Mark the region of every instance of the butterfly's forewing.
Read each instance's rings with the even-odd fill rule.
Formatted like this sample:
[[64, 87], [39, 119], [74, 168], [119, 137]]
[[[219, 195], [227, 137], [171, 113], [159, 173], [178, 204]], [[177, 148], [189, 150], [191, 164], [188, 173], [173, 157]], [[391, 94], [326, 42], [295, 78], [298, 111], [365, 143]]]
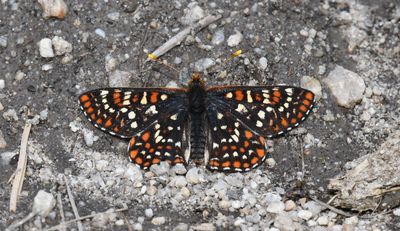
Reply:
[[243, 122], [249, 129], [264, 137], [274, 137], [282, 134], [298, 126], [309, 114], [315, 102], [314, 94], [310, 91], [299, 87], [283, 86], [261, 86], [257, 87], [245, 86], [235, 86], [233, 87], [216, 87], [208, 89], [208, 97], [210, 101], [222, 110], [228, 110], [239, 120]]
[[152, 88], [111, 88], [107, 89], [99, 89], [86, 92], [79, 97], [81, 107], [85, 115], [94, 126], [113, 135], [123, 138], [129, 138], [146, 129], [154, 123], [158, 118], [162, 118], [174, 114], [181, 108], [186, 108], [186, 93], [184, 89]]
[[208, 89], [207, 94], [207, 115], [210, 126], [211, 139], [209, 147], [210, 156], [209, 161], [209, 168], [221, 171], [246, 171], [259, 165], [264, 161], [266, 157], [264, 137], [272, 137], [283, 134], [298, 126], [309, 114], [314, 104], [314, 95], [311, 91], [297, 87], [279, 86], [246, 87], [244, 86], [233, 86], [229, 87], [216, 87]]

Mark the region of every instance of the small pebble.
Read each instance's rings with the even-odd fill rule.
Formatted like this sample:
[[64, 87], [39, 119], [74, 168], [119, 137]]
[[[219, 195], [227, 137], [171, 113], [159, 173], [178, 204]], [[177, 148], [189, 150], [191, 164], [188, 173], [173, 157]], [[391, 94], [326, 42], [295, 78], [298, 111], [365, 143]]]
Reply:
[[18, 70], [15, 76], [15, 80], [18, 81], [24, 80], [22, 79], [27, 75], [25, 73], [19, 70]]
[[0, 149], [2, 149], [6, 147], [7, 145], [7, 144], [4, 138], [2, 131], [0, 131]]
[[285, 202], [285, 209], [283, 210], [287, 211], [291, 211], [295, 209], [296, 208], [296, 204], [293, 200], [289, 200]]
[[149, 218], [152, 218], [154, 214], [153, 215], [153, 210], [150, 208], [149, 208], [145, 210], [145, 216]]
[[0, 46], [4, 48], [6, 48], [8, 43], [8, 40], [6, 36], [5, 35], [1, 35], [3, 36], [0, 36]]
[[300, 217], [302, 219], [307, 221], [308, 220], [313, 216], [312, 212], [305, 210], [302, 210], [298, 211], [298, 217]]
[[180, 188], [181, 188], [187, 185], [187, 182], [185, 177], [183, 176], [175, 176], [172, 180], [174, 183], [175, 187]]
[[224, 30], [222, 29], [218, 30], [213, 34], [213, 36], [211, 42], [214, 45], [218, 45], [222, 43], [225, 39]]
[[0, 89], [4, 89], [5, 87], [5, 80], [4, 79], [0, 79]]
[[50, 58], [55, 56], [52, 46], [52, 40], [48, 38], [44, 38], [40, 40], [39, 45], [39, 50], [40, 56], [46, 58]]
[[118, 220], [114, 223], [118, 226], [123, 226], [124, 224], [124, 220], [120, 219]]
[[151, 223], [155, 225], [162, 225], [166, 222], [166, 218], [164, 217], [156, 217], [152, 219]]
[[45, 18], [49, 18], [54, 17], [59, 19], [63, 19], [66, 15], [68, 11], [68, 8], [66, 3], [62, 0], [38, 0], [39, 4], [42, 6], [43, 12], [43, 17]]
[[112, 12], [107, 14], [107, 18], [108, 18], [113, 21], [118, 21], [120, 16], [120, 13], [118, 12]]
[[217, 230], [215, 226], [213, 225], [215, 224], [209, 223], [202, 223], [202, 224], [190, 227], [194, 230], [199, 231], [215, 231]]
[[228, 46], [233, 47], [234, 47], [240, 44], [243, 39], [243, 36], [241, 32], [237, 31], [236, 32], [236, 33], [230, 36], [229, 37], [227, 41]]
[[198, 60], [194, 65], [194, 71], [198, 72], [202, 72], [207, 70], [209, 68], [215, 65], [216, 63], [213, 59], [209, 58], [205, 58]]
[[132, 228], [134, 229], [132, 230], [141, 231], [143, 230], [142, 224], [138, 223], [134, 223], [136, 224], [133, 224]]
[[130, 72], [115, 70], [114, 72], [110, 74], [109, 79], [109, 87], [115, 88], [116, 87], [129, 87], [130, 85], [131, 78], [132, 76]]
[[281, 201], [275, 201], [277, 202], [273, 202], [269, 204], [266, 210], [268, 211], [266, 212], [273, 213], [279, 213], [283, 212], [285, 208], [285, 204]]
[[53, 69], [53, 65], [51, 64], [44, 64], [41, 69], [44, 71], [48, 71], [52, 69]]
[[320, 216], [317, 220], [317, 222], [318, 224], [323, 226], [327, 226], [329, 222], [329, 220], [328, 216], [323, 215], [325, 216]]
[[262, 71], [263, 70], [267, 69], [268, 65], [268, 61], [265, 57], [261, 57], [259, 60], [259, 67]]
[[32, 212], [39, 215], [43, 218], [45, 218], [52, 210], [56, 204], [56, 201], [53, 195], [43, 190], [40, 190], [37, 194], [34, 199], [33, 204]]
[[105, 31], [99, 28], [97, 28], [96, 30], [95, 28], [95, 33], [101, 37], [104, 38], [106, 38], [106, 34]]
[[18, 121], [18, 117], [16, 111], [14, 109], [11, 109], [7, 110], [7, 111], [3, 113], [3, 118], [7, 121], [11, 122], [12, 121], [16, 121], [14, 122]]
[[184, 223], [180, 223], [172, 229], [174, 230], [172, 231], [188, 231], [189, 229], [189, 225]]
[[72, 51], [72, 44], [68, 42], [62, 38], [58, 36], [55, 36], [52, 40], [52, 44], [56, 55], [63, 55]]
[[180, 191], [181, 195], [186, 199], [190, 197], [190, 193], [191, 194], [189, 189], [186, 187], [182, 187]]
[[189, 184], [196, 184], [200, 183], [201, 179], [201, 177], [199, 173], [199, 169], [196, 167], [192, 167], [194, 168], [189, 169], [186, 175], [186, 179]]

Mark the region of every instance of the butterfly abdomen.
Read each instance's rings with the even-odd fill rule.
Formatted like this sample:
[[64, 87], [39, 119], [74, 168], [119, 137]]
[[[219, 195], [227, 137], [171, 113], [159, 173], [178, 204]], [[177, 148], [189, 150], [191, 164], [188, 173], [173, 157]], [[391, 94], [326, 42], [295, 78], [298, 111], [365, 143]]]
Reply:
[[189, 95], [189, 102], [190, 124], [190, 149], [191, 153], [190, 154], [191, 158], [196, 162], [204, 158], [205, 142], [206, 142], [205, 131], [205, 110], [206, 106], [205, 104], [206, 96], [206, 92], [203, 83], [199, 78], [194, 77], [189, 86], [188, 97]]

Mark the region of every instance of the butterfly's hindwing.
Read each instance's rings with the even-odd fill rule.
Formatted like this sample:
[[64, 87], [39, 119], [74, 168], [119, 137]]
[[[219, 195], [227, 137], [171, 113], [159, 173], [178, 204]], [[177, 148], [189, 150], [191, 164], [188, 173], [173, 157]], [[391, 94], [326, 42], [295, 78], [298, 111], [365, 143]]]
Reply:
[[174, 113], [174, 114], [166, 116], [160, 117], [150, 126], [145, 130], [131, 138], [128, 149], [131, 161], [146, 169], [152, 165], [157, 164], [161, 161], [169, 161], [172, 165], [177, 164], [186, 164], [186, 161], [184, 157], [184, 151], [187, 145], [183, 138], [186, 122], [187, 124], [187, 112], [185, 108], [181, 108]]
[[162, 118], [174, 114], [181, 108], [186, 108], [186, 91], [182, 89], [154, 88], [110, 88], [108, 89], [99, 89], [90, 91], [82, 94], [79, 98], [80, 104], [83, 111], [88, 120], [92, 122], [94, 126], [113, 135], [123, 138], [129, 138], [144, 130], [155, 122], [158, 118]]

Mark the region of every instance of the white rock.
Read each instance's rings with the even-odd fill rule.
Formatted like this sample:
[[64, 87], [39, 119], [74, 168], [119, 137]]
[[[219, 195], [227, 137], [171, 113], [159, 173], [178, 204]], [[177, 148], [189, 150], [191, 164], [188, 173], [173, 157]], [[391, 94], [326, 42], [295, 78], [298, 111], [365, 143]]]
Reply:
[[335, 69], [330, 72], [327, 78], [322, 81], [327, 85], [338, 104], [339, 105], [347, 108], [351, 108], [362, 99], [364, 92], [366, 88], [365, 84], [363, 80], [359, 75], [340, 66], [336, 66]]
[[153, 210], [150, 208], [149, 208], [145, 210], [145, 216], [149, 218], [152, 218], [154, 214], [153, 215]]
[[156, 175], [158, 176], [167, 174], [170, 168], [170, 166], [166, 161], [162, 161], [160, 164], [156, 165], [151, 165], [150, 170], [151, 171]]
[[50, 58], [55, 56], [52, 46], [52, 40], [48, 38], [44, 38], [40, 40], [39, 45], [39, 50], [40, 56], [46, 58]]
[[52, 44], [56, 55], [63, 55], [72, 51], [72, 44], [62, 38], [58, 36], [55, 36], [52, 40]]
[[299, 217], [304, 220], [308, 220], [313, 216], [312, 212], [305, 210], [301, 210], [299, 211], [298, 212], [298, 217]]
[[68, 11], [68, 7], [67, 6], [63, 0], [38, 0], [39, 4], [42, 6], [43, 12], [43, 17], [46, 18], [54, 17], [56, 18], [63, 19], [66, 15]]
[[230, 202], [232, 201], [227, 200], [223, 200], [218, 203], [218, 204], [220, 208], [226, 210], [230, 208], [232, 203]]
[[4, 89], [5, 87], [5, 80], [4, 79], [0, 79], [0, 89]]
[[351, 216], [353, 217], [346, 218], [344, 222], [344, 224], [346, 224], [355, 225], [353, 226], [357, 225], [357, 224], [359, 220], [357, 216]]
[[199, 20], [205, 17], [205, 15], [204, 10], [195, 2], [193, 2], [189, 4], [187, 9], [184, 10], [184, 15], [181, 19], [182, 24], [186, 25], [190, 25]]
[[285, 208], [285, 204], [281, 201], [276, 201], [278, 202], [273, 202], [269, 204], [266, 210], [268, 211], [266, 212], [273, 213], [279, 213], [283, 212]]
[[44, 71], [48, 71], [52, 69], [53, 69], [53, 65], [51, 64], [44, 64], [41, 69]]
[[19, 70], [18, 70], [15, 76], [15, 80], [17, 81], [21, 81], [26, 75], [25, 73]]
[[400, 216], [400, 208], [397, 208], [393, 210], [393, 214], [396, 216]]
[[187, 182], [185, 177], [183, 176], [175, 176], [172, 180], [174, 184], [175, 187], [180, 188], [181, 188], [187, 185]]
[[186, 187], [182, 187], [180, 191], [181, 195], [185, 198], [186, 198], [186, 199], [190, 197], [190, 193], [191, 194], [189, 189]]
[[202, 224], [195, 226], [190, 227], [194, 230], [199, 231], [215, 231], [217, 230], [215, 226], [211, 223], [202, 223]]
[[106, 38], [106, 34], [105, 31], [99, 28], [97, 28], [96, 30], [95, 28], [95, 33], [101, 37], [104, 38]]
[[8, 43], [8, 39], [5, 35], [1, 35], [3, 36], [0, 36], [0, 47], [6, 48]]
[[132, 226], [133, 230], [139, 231], [142, 231], [143, 229], [142, 224], [138, 223], [136, 223]]
[[56, 201], [52, 194], [47, 192], [43, 190], [40, 190], [37, 194], [34, 199], [32, 211], [35, 214], [37, 214], [44, 218], [45, 217], [50, 213], [56, 204]]
[[323, 215], [325, 216], [320, 216], [317, 220], [317, 222], [318, 224], [323, 226], [327, 226], [329, 222], [329, 220], [328, 216]]
[[228, 175], [224, 178], [227, 183], [232, 186], [237, 187], [241, 187], [243, 186], [243, 182], [244, 178], [243, 174], [239, 173], [233, 173]]
[[93, 131], [88, 129], [83, 129], [83, 133], [85, 144], [89, 147], [91, 147], [92, 146], [94, 142], [98, 140], [98, 137], [94, 135]]
[[192, 167], [194, 168], [189, 169], [186, 175], [186, 179], [189, 184], [197, 184], [201, 182], [202, 177], [199, 173], [199, 169], [196, 167]]
[[2, 149], [6, 147], [7, 145], [6, 141], [5, 140], [2, 132], [0, 129], [0, 149]]
[[189, 229], [189, 225], [184, 223], [179, 223], [178, 225], [174, 227], [172, 231], [188, 231]]
[[211, 43], [214, 45], [218, 45], [222, 43], [225, 39], [224, 30], [222, 29], [215, 31], [212, 38]]
[[261, 57], [259, 60], [259, 69], [264, 70], [268, 67], [268, 61], [265, 57]]
[[280, 230], [291, 231], [295, 231], [296, 229], [294, 223], [291, 218], [287, 213], [282, 213], [278, 215], [275, 218], [274, 222], [274, 226]]
[[97, 161], [96, 162], [96, 168], [98, 171], [102, 171], [108, 166], [109, 162], [110, 161], [104, 160], [99, 160]]
[[241, 32], [237, 31], [236, 32], [236, 33], [230, 36], [229, 37], [227, 41], [228, 46], [233, 47], [237, 46], [243, 39], [243, 36]]
[[13, 109], [8, 109], [7, 111], [3, 113], [3, 118], [7, 121], [16, 121], [14, 122], [18, 121], [18, 116], [15, 110]]
[[120, 13], [118, 12], [110, 12], [112, 13], [108, 13], [107, 16], [110, 20], [114, 21], [118, 21], [120, 16]]
[[156, 217], [152, 219], [151, 223], [155, 225], [162, 225], [166, 222], [166, 218], [164, 217]]
[[283, 210], [287, 211], [291, 211], [296, 208], [296, 204], [293, 200], [289, 200], [285, 202], [285, 209]]

